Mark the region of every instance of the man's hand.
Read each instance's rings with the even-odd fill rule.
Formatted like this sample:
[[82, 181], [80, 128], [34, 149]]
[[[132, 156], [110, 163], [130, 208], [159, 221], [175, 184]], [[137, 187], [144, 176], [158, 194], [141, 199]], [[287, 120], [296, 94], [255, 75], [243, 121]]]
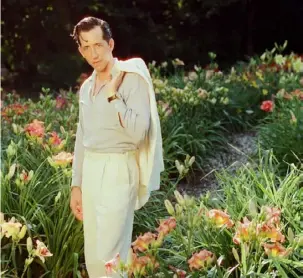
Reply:
[[82, 221], [83, 221], [82, 201], [82, 192], [80, 187], [73, 187], [71, 191], [70, 207], [73, 213], [77, 220]]
[[125, 72], [119, 72], [121, 73], [114, 77], [113, 78], [109, 83], [108, 86], [108, 93], [107, 98], [112, 96], [116, 93], [122, 82], [125, 74]]

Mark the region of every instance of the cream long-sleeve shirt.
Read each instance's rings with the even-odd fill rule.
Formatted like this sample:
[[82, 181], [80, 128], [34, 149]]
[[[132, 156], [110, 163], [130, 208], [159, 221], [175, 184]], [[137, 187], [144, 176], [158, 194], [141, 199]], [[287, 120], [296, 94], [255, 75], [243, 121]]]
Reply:
[[[122, 82], [118, 90], [118, 95], [121, 99], [116, 99], [109, 103], [106, 96], [107, 85], [104, 86], [96, 96], [93, 96], [93, 83], [94, 79], [91, 77], [86, 80], [81, 87], [79, 95], [79, 121], [77, 127], [76, 138], [74, 150], [74, 156], [72, 168], [72, 181], [71, 186], [82, 186], [82, 170], [85, 148], [93, 151], [110, 153], [121, 152], [138, 149], [139, 144], [143, 141], [148, 132], [150, 121], [150, 108], [148, 90], [148, 85], [142, 77], [135, 73], [126, 73]], [[122, 126], [120, 122], [118, 112], [121, 114]]]

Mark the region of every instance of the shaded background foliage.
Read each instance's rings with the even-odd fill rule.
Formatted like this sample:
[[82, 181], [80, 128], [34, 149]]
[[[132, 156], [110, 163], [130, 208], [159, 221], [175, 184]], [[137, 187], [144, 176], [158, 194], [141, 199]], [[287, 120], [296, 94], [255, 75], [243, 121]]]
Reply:
[[67, 88], [73, 85], [81, 72], [90, 72], [91, 70], [77, 52], [77, 47], [70, 35], [75, 24], [84, 16], [91, 15], [99, 17], [109, 22], [111, 26], [116, 44], [114, 55], [123, 58], [128, 58], [134, 56], [140, 56], [148, 62], [153, 60], [160, 62], [178, 57], [185, 62], [189, 68], [198, 63], [204, 66], [209, 62], [208, 51], [217, 52], [217, 59], [221, 68], [229, 66], [237, 61], [272, 48], [275, 42], [281, 44], [288, 39], [288, 51], [303, 52], [302, 42], [303, 32], [303, 0], [186, 0], [158, 0], [154, 1], [146, 0], [102, 0], [4, 0], [2, 4], [2, 88], [9, 90], [14, 88], [22, 95], [34, 96], [43, 87], [50, 87], [54, 89]]

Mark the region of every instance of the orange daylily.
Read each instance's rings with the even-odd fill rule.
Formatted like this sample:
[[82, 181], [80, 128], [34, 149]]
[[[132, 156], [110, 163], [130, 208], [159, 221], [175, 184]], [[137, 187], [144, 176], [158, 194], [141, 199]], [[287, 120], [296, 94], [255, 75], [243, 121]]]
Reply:
[[225, 225], [226, 225], [227, 228], [231, 228], [234, 224], [232, 220], [231, 220], [229, 215], [221, 210], [213, 209], [207, 212], [208, 219], [209, 218], [213, 221], [216, 226], [220, 228]]
[[140, 235], [132, 244], [134, 251], [138, 251], [142, 252], [146, 251], [151, 243], [155, 241], [156, 237], [156, 235], [150, 232], [148, 232], [143, 235]]
[[53, 158], [54, 162], [58, 165], [62, 165], [69, 164], [73, 159], [73, 155], [71, 153], [63, 152], [65, 151], [61, 152], [55, 156], [53, 156]]
[[213, 253], [205, 249], [198, 253], [194, 253], [192, 257], [188, 260], [189, 266], [191, 270], [191, 271], [194, 269], [200, 270], [199, 269], [208, 267], [213, 261], [214, 261], [215, 257]]
[[233, 238], [233, 242], [236, 244], [240, 244], [240, 242], [243, 242], [248, 241], [253, 237], [255, 236], [255, 232], [256, 233], [251, 221], [250, 221], [245, 217], [244, 216], [243, 223], [240, 222], [238, 227], [237, 228], [236, 233]]
[[275, 257], [285, 257], [290, 253], [291, 249], [287, 249], [279, 243], [275, 242], [277, 243], [271, 244], [264, 243], [263, 245], [265, 252], [268, 256]]
[[277, 224], [277, 226], [280, 222], [281, 210], [279, 208], [273, 207], [263, 206], [262, 209], [264, 211], [266, 219], [266, 223], [269, 224]]
[[155, 258], [148, 256], [142, 256], [138, 257], [136, 253], [132, 253], [132, 262], [129, 269], [129, 275], [134, 274], [136, 278], [138, 276], [142, 276], [146, 275], [146, 273], [147, 269], [152, 270], [153, 270], [159, 267], [159, 263], [155, 260]]
[[273, 101], [269, 100], [265, 100], [267, 101], [263, 101], [260, 107], [261, 109], [262, 110], [266, 112], [272, 112], [274, 107]]
[[157, 229], [156, 230], [161, 234], [164, 236], [168, 234], [174, 229], [175, 229], [176, 225], [176, 219], [173, 217], [171, 217], [165, 220], [161, 221], [161, 223]]
[[48, 157], [48, 160], [51, 165], [55, 167], [58, 166], [65, 167], [72, 162], [73, 158], [73, 155], [64, 151], [63, 151], [58, 154], [54, 156], [50, 157]]
[[44, 122], [40, 121], [39, 122], [36, 118], [32, 123], [26, 125], [24, 129], [24, 131], [28, 133], [30, 136], [39, 137], [41, 137], [40, 138], [44, 136], [45, 129], [44, 126]]
[[299, 89], [297, 89], [291, 93], [294, 97], [295, 95], [299, 100], [303, 100], [303, 91]]
[[[12, 104], [5, 106], [1, 112], [1, 116], [5, 119], [10, 122], [10, 117], [13, 117], [15, 115], [21, 115], [25, 112], [28, 107], [25, 105], [20, 104], [18, 103], [14, 103], [16, 104]], [[2, 110], [2, 107], [1, 108]]]
[[62, 140], [58, 135], [57, 133], [53, 131], [54, 132], [49, 133], [51, 134], [51, 137], [49, 139], [49, 143], [52, 145], [60, 145], [62, 141]]
[[285, 241], [285, 237], [281, 232], [281, 231], [272, 225], [265, 224], [261, 225], [259, 225], [261, 224], [257, 225], [257, 233], [258, 237], [262, 238], [266, 238], [273, 242], [283, 242]]

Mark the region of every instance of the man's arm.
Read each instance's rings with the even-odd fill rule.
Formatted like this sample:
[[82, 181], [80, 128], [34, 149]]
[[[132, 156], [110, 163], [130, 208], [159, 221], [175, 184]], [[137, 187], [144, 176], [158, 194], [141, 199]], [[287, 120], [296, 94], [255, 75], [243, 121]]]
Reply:
[[148, 86], [147, 82], [139, 75], [135, 73], [126, 73], [123, 81], [123, 85], [121, 95], [123, 96], [123, 100], [121, 99], [116, 99], [111, 102], [115, 107], [118, 113], [120, 122], [122, 126], [126, 131], [133, 139], [135, 144], [139, 143], [144, 139], [147, 134], [149, 128], [150, 120], [150, 110]]
[[[72, 178], [71, 187], [82, 187], [82, 168], [84, 157], [83, 135], [83, 122], [82, 109], [81, 104], [79, 99], [79, 119], [77, 125], [76, 139], [74, 149], [74, 155], [72, 167]], [[81, 94], [81, 89], [80, 92]]]

